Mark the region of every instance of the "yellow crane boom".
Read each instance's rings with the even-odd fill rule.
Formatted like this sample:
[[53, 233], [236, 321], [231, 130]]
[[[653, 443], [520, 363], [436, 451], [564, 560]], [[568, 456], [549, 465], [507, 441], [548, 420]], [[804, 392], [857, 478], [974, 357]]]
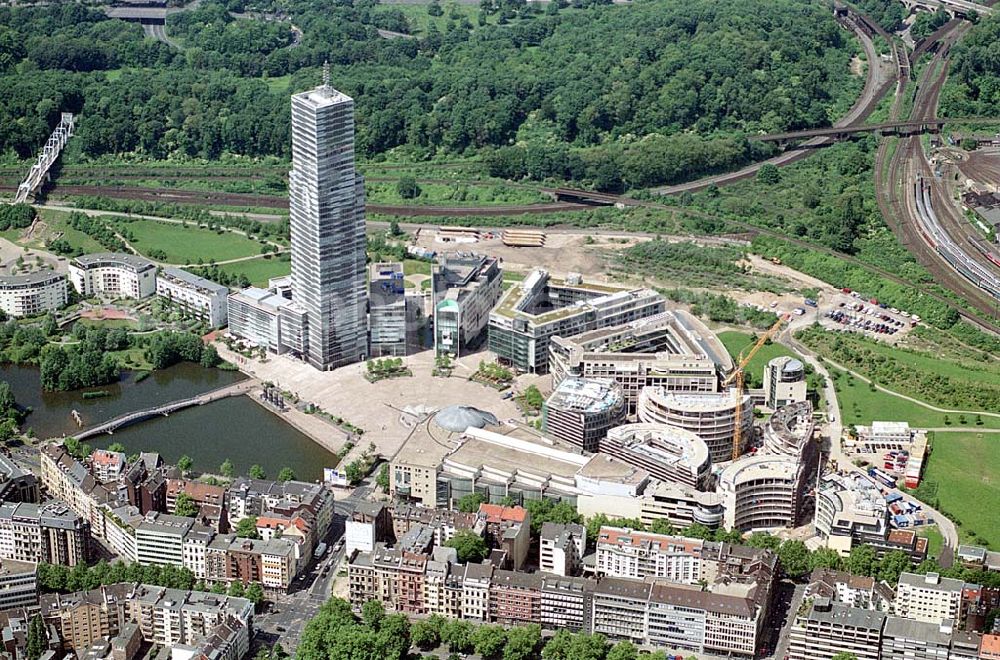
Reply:
[[742, 442], [742, 435], [743, 411], [742, 400], [744, 389], [744, 369], [763, 345], [777, 334], [783, 325], [790, 317], [786, 313], [778, 319], [767, 331], [762, 334], [747, 353], [745, 348], [740, 352], [735, 370], [721, 383], [724, 388], [735, 382], [737, 391], [737, 403], [735, 411], [735, 425], [732, 450], [732, 461], [738, 459]]

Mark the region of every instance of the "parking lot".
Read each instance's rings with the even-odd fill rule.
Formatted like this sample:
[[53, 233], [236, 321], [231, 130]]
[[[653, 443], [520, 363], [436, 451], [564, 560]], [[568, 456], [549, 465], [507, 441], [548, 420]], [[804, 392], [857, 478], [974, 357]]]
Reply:
[[876, 339], [890, 340], [902, 336], [918, 323], [920, 319], [903, 310], [891, 308], [875, 299], [864, 299], [859, 293], [842, 291], [834, 296], [832, 300], [826, 303], [822, 312], [821, 324], [832, 329], [860, 333]]

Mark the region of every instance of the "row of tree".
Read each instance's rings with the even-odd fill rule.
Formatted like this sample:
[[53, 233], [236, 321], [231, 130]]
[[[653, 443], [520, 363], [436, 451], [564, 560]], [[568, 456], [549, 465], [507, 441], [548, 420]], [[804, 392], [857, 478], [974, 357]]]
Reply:
[[544, 643], [538, 624], [507, 628], [497, 625], [476, 625], [467, 620], [447, 619], [436, 615], [411, 623], [403, 614], [386, 614], [382, 603], [371, 601], [363, 605], [360, 618], [354, 614], [349, 603], [341, 598], [332, 598], [324, 604], [316, 617], [306, 625], [296, 656], [304, 660], [318, 660], [322, 658], [378, 658], [382, 660], [406, 660], [412, 645], [425, 652], [442, 647], [453, 654], [476, 654], [486, 660], [530, 660], [540, 656], [544, 660], [639, 660], [666, 660], [666, 652], [642, 653], [631, 642], [625, 641], [612, 645], [601, 635], [575, 634], [562, 629]]

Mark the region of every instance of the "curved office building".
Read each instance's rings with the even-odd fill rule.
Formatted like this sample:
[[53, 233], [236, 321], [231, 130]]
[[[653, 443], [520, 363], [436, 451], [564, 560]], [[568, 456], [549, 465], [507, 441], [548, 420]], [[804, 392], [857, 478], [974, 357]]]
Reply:
[[665, 482], [675, 483], [701, 490], [706, 488], [710, 482], [712, 461], [706, 443], [693, 432], [663, 424], [637, 423], [617, 427], [608, 431], [607, 436], [601, 443], [601, 451], [631, 465], [644, 469], [654, 477]]
[[764, 427], [763, 444], [764, 451], [769, 454], [798, 457], [817, 451], [813, 441], [814, 425], [812, 404], [806, 401], [791, 404], [777, 410], [770, 418]]
[[743, 532], [796, 526], [800, 517], [807, 474], [797, 459], [787, 456], [758, 455], [744, 458], [729, 465], [720, 475], [717, 490], [722, 495], [725, 509], [725, 526], [727, 530], [736, 529]]
[[740, 453], [744, 451], [752, 436], [753, 428], [753, 408], [751, 399], [747, 394], [740, 397], [735, 389], [716, 393], [687, 393], [670, 391], [660, 386], [642, 388], [639, 396], [638, 417], [641, 422], [664, 424], [684, 429], [695, 434], [705, 442], [713, 462], [718, 463], [732, 460], [732, 447], [736, 426], [736, 406], [742, 406], [742, 438]]
[[543, 405], [542, 418], [544, 429], [549, 433], [587, 452], [597, 452], [602, 441], [609, 430], [621, 422], [625, 415], [625, 404], [621, 385], [610, 379], [592, 379], [570, 378], [561, 382]]

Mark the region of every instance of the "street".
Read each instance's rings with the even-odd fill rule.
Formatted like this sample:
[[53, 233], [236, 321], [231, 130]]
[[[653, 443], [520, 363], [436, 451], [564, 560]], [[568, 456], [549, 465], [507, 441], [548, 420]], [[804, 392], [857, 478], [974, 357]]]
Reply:
[[343, 536], [345, 519], [353, 510], [357, 502], [368, 498], [374, 489], [374, 485], [369, 478], [345, 497], [335, 500], [335, 515], [330, 531], [324, 540], [331, 549], [320, 561], [312, 560], [309, 568], [294, 580], [289, 593], [275, 596], [266, 611], [255, 617], [256, 634], [252, 644], [252, 654], [262, 647], [271, 647], [280, 643], [286, 651], [291, 652], [298, 646], [304, 628], [330, 596], [331, 588], [345, 554], [344, 546], [338, 547], [336, 551], [332, 550]]

